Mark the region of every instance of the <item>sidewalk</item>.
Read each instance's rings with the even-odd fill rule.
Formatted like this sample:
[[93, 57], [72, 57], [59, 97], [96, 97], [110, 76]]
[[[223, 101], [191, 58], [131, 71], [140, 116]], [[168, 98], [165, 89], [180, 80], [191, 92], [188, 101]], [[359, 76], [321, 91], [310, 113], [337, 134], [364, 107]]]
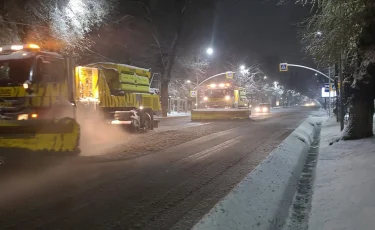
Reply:
[[353, 141], [336, 141], [340, 136], [339, 125], [333, 117], [323, 124], [321, 135], [321, 139], [316, 174], [309, 225], [309, 230], [334, 230], [338, 229], [353, 230], [368, 230], [375, 229], [375, 138], [371, 138]]

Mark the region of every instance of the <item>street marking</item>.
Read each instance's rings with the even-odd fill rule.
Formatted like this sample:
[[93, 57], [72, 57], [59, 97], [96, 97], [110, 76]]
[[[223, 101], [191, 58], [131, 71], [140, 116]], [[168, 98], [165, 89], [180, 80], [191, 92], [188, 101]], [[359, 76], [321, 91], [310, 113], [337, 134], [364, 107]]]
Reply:
[[194, 154], [187, 157], [183, 158], [175, 163], [194, 162], [207, 157], [221, 150], [226, 149], [240, 142], [242, 137], [245, 135], [241, 135], [230, 140], [224, 142], [220, 144], [210, 148]]

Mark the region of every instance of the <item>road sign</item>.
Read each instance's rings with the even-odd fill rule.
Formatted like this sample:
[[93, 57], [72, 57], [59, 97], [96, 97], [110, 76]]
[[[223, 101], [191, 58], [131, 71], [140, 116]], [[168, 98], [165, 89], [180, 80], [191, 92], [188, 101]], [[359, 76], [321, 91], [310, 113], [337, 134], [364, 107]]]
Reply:
[[325, 87], [322, 87], [321, 92], [321, 97], [324, 98], [332, 97], [336, 97], [337, 95], [336, 91], [331, 91], [331, 93], [325, 91]]
[[196, 95], [196, 91], [190, 91], [190, 97], [196, 97], [197, 93]]
[[325, 92], [329, 92], [330, 91], [330, 87], [329, 83], [325, 83], [324, 86]]
[[233, 79], [234, 77], [234, 72], [226, 72], [226, 79]]
[[288, 64], [286, 63], [280, 63], [279, 66], [279, 71], [282, 72], [287, 72], [288, 70]]

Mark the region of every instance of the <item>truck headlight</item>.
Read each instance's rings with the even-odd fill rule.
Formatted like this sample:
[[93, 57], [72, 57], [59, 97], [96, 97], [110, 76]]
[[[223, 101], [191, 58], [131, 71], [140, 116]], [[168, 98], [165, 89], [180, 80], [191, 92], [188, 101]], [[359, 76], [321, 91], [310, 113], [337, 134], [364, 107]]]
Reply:
[[19, 114], [18, 116], [18, 120], [28, 120], [29, 115], [27, 114]]
[[203, 99], [205, 101], [209, 100], [207, 99], [209, 98], [205, 96]]
[[225, 97], [225, 101], [226, 99], [227, 101], [231, 99], [232, 98], [228, 95], [226, 95]]
[[260, 112], [260, 108], [258, 107], [256, 107], [255, 110], [256, 112]]
[[268, 112], [268, 108], [264, 107], [266, 108], [262, 108], [262, 112]]

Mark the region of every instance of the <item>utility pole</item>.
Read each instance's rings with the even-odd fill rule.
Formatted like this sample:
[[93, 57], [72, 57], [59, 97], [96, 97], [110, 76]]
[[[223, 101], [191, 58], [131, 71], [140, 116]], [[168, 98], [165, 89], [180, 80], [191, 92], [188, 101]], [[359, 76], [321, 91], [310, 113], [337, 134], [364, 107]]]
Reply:
[[339, 67], [340, 65], [339, 73], [340, 97], [340, 117], [340, 130], [342, 131], [344, 128], [344, 110], [343, 93], [343, 60], [342, 55], [340, 52], [340, 57], [339, 62], [340, 60]]
[[340, 89], [338, 86], [339, 84], [339, 68], [338, 64], [335, 64], [335, 69], [334, 73], [335, 77], [334, 82], [336, 90], [337, 95], [336, 98], [335, 104], [337, 105], [335, 107], [336, 111], [336, 121], [339, 122], [339, 95], [341, 94]]
[[[342, 40], [340, 43], [340, 55], [339, 59], [340, 63], [339, 62], [340, 68], [339, 78], [340, 86], [340, 124], [340, 130], [342, 131], [344, 128], [344, 107], [343, 96], [344, 92], [343, 81], [343, 70], [344, 66], [343, 59], [343, 51]], [[343, 15], [343, 7], [341, 7], [340, 10], [341, 15]]]
[[328, 104], [329, 116], [330, 118], [331, 112], [331, 67], [330, 65], [328, 69], [329, 81], [329, 99]]

